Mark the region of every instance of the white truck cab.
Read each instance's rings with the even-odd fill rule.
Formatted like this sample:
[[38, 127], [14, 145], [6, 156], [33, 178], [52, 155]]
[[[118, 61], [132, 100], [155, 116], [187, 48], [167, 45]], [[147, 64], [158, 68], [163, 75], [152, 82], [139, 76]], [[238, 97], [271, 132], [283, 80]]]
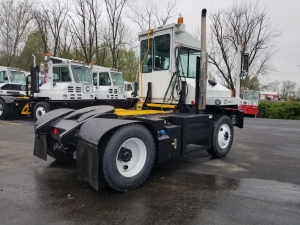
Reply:
[[26, 76], [29, 75], [29, 72], [23, 71], [17, 68], [7, 67], [0, 66], [0, 95], [6, 95], [25, 96], [26, 94]]
[[[181, 84], [182, 80], [186, 83], [184, 100], [184, 104], [189, 105], [194, 105], [196, 101], [195, 91], [196, 89], [196, 79], [198, 60], [202, 57], [201, 53], [199, 40], [186, 31], [185, 24], [177, 24], [173, 23], [145, 31], [139, 32], [139, 37], [141, 50], [140, 61], [140, 85], [139, 89], [140, 95], [140, 101], [146, 101], [148, 87], [148, 83], [151, 83], [151, 102], [161, 104], [161, 103], [176, 104], [180, 101], [180, 94], [182, 89]], [[240, 97], [232, 98], [232, 91], [220, 84], [214, 81], [207, 81], [201, 91], [206, 88], [206, 105], [238, 105], [240, 101]]]
[[105, 67], [93, 65], [92, 67], [92, 71], [94, 88], [94, 93], [96, 94], [96, 98], [99, 99], [126, 99], [125, 90], [125, 85], [123, 75], [120, 71], [112, 69]]
[[47, 64], [44, 64], [44, 69], [41, 68], [45, 75], [45, 83], [39, 87], [39, 92], [34, 93], [34, 97], [40, 98], [41, 97], [46, 97], [52, 100], [62, 101], [71, 100], [87, 100], [94, 99], [95, 95], [93, 92], [93, 88], [91, 72], [91, 65], [82, 62], [61, 58], [47, 56]]

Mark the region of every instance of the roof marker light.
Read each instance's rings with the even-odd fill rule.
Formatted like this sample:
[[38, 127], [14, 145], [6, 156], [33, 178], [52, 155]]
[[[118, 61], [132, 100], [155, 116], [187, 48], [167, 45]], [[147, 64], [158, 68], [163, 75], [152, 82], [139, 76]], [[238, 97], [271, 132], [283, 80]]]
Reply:
[[180, 13], [178, 19], [177, 24], [183, 24], [183, 18], [181, 14]]

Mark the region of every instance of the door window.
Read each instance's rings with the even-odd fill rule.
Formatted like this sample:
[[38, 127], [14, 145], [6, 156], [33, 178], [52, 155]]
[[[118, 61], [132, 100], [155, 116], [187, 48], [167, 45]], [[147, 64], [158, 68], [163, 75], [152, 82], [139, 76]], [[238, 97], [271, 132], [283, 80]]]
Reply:
[[53, 82], [71, 82], [71, 79], [68, 68], [67, 66], [61, 66], [59, 67], [53, 67]]

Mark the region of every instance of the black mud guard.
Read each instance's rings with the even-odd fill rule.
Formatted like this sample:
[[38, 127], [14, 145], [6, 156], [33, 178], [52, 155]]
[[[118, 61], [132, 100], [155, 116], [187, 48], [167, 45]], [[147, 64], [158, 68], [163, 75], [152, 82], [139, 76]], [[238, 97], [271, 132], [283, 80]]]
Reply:
[[12, 102], [13, 99], [14, 101], [15, 97], [14, 96], [0, 95], [0, 98], [4, 100], [7, 104], [11, 104]]
[[92, 187], [98, 190], [98, 181], [99, 159], [99, 147], [98, 149], [99, 142], [102, 136], [114, 128], [122, 126], [128, 124], [137, 123], [140, 121], [132, 120], [113, 119], [101, 118], [95, 118], [89, 120], [82, 125], [79, 131], [76, 135], [76, 142], [77, 164], [77, 171], [78, 179], [86, 181], [90, 183]]
[[237, 110], [238, 123], [238, 127], [241, 128], [243, 128], [244, 122], [244, 112], [241, 110]]
[[40, 118], [35, 124], [35, 135], [34, 150], [33, 155], [34, 155], [46, 161], [47, 159], [47, 134], [50, 133], [50, 124], [52, 123], [61, 117], [70, 113], [74, 111], [74, 109], [62, 108], [60, 109], [54, 110], [47, 113]]

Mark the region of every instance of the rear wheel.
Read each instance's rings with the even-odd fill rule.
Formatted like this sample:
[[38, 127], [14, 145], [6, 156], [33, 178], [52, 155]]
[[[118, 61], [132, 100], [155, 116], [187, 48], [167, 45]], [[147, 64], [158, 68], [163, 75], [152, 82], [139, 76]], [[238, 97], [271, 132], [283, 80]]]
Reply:
[[232, 122], [228, 116], [224, 115], [223, 116], [217, 117], [215, 121], [214, 122], [213, 139], [213, 143], [212, 148], [208, 149], [207, 150], [208, 153], [213, 156], [218, 157], [224, 157], [227, 155], [231, 148], [233, 142], [234, 132]]
[[11, 109], [10, 105], [9, 105], [2, 99], [0, 99], [0, 120], [4, 120], [9, 119], [10, 115]]
[[144, 126], [137, 124], [132, 124], [123, 127], [118, 130], [108, 138], [108, 141], [106, 145], [102, 150], [103, 154], [102, 165], [102, 170], [104, 181], [115, 190], [125, 192], [134, 189], [142, 184], [148, 176], [153, 166], [155, 157], [155, 144], [151, 134]]
[[39, 102], [37, 103], [36, 103], [33, 109], [33, 116], [35, 120], [37, 120], [42, 116], [48, 112], [50, 111], [50, 106], [48, 102]]

